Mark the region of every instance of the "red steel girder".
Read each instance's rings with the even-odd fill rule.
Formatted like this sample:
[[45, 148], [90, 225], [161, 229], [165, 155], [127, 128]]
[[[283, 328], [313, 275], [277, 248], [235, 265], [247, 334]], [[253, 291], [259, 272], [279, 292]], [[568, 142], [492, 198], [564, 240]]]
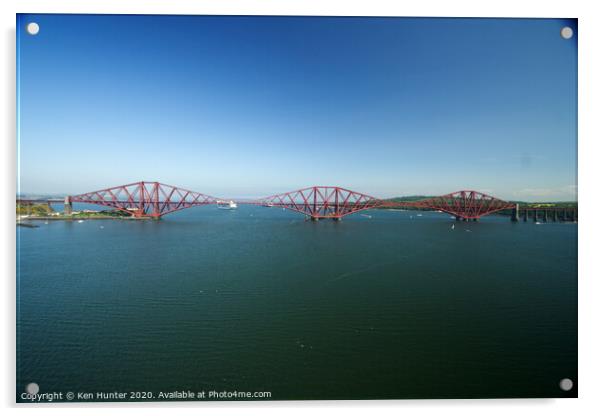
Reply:
[[[337, 219], [361, 211], [381, 207], [403, 207], [439, 210], [464, 219], [476, 219], [500, 210], [514, 208], [516, 205], [473, 190], [465, 190], [412, 202], [393, 202], [378, 199], [368, 195], [335, 186], [315, 186], [270, 196], [261, 199], [256, 203], [280, 207], [298, 212], [313, 218], [332, 218]], [[161, 183], [143, 181], [68, 197], [70, 202], [100, 205], [127, 212], [136, 217], [149, 217], [158, 218], [169, 213], [194, 206], [216, 204], [218, 199], [208, 195]]]
[[476, 219], [494, 212], [506, 209], [514, 208], [516, 204], [501, 200], [486, 194], [471, 190], [463, 190], [440, 196], [426, 199], [410, 203], [406, 203], [406, 206], [410, 206], [427, 209], [438, 210], [466, 219]]
[[382, 201], [370, 196], [343, 188], [334, 186], [314, 186], [294, 191], [270, 196], [261, 199], [259, 203], [266, 205], [280, 207], [301, 213], [315, 219], [322, 218], [341, 218], [347, 215], [357, 212], [378, 207], [382, 204]]
[[127, 212], [136, 217], [149, 217], [158, 218], [169, 213], [194, 206], [213, 204], [217, 202], [216, 198], [204, 194], [157, 182], [146, 182], [142, 181], [68, 197], [71, 202], [101, 205]]

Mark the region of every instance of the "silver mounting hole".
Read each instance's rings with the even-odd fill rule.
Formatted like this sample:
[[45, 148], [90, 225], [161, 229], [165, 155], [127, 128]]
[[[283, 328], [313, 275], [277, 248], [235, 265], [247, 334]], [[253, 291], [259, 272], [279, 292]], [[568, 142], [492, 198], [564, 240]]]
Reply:
[[560, 33], [563, 39], [571, 39], [573, 36], [573, 29], [567, 26], [561, 29]]
[[36, 35], [38, 34], [40, 29], [39, 25], [35, 22], [31, 22], [27, 24], [26, 29], [28, 34], [32, 35]]
[[573, 382], [572, 380], [568, 378], [565, 378], [560, 381], [559, 385], [562, 391], [570, 391], [573, 387]]
[[39, 385], [36, 383], [29, 383], [26, 387], [25, 389], [28, 394], [35, 395], [39, 392]]

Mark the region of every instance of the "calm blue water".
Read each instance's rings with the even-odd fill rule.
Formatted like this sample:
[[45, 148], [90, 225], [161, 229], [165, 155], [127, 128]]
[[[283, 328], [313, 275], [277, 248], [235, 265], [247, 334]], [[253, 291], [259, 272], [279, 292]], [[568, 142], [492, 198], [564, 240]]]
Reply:
[[29, 381], [39, 383], [41, 391], [134, 391], [207, 390], [270, 391], [273, 399], [442, 398], [455, 397], [575, 397], [577, 388], [567, 394], [557, 387], [560, 380], [567, 377], [577, 381], [577, 225], [564, 223], [511, 223], [507, 217], [489, 216], [476, 223], [455, 223], [447, 214], [376, 210], [347, 217], [342, 221], [306, 222], [301, 215], [276, 208], [242, 206], [234, 212], [201, 207], [170, 214], [160, 221], [89, 220], [82, 223], [58, 221], [32, 228], [18, 228], [18, 395]]

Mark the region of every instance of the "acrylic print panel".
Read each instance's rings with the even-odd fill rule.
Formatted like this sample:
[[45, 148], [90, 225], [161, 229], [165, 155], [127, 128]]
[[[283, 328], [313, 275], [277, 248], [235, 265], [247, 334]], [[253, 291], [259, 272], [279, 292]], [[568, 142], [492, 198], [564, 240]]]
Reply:
[[576, 149], [577, 21], [569, 19], [513, 19], [65, 15], [17, 15], [18, 117], [17, 274], [17, 401], [292, 400], [577, 397], [577, 226]]

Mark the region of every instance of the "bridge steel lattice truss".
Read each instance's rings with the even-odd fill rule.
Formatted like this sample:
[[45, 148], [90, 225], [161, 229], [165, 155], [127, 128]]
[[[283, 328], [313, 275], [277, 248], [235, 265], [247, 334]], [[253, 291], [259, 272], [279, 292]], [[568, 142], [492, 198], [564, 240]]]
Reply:
[[151, 217], [158, 218], [175, 211], [196, 206], [216, 204], [218, 200], [211, 196], [177, 187], [156, 182], [146, 182], [143, 181], [67, 197], [67, 201], [73, 203], [96, 204], [127, 212], [136, 217]]
[[[514, 208], [516, 205], [476, 191], [465, 190], [417, 201], [409, 201], [397, 202], [375, 198], [365, 194], [334, 186], [315, 186], [248, 201], [236, 201], [241, 204], [251, 204], [285, 208], [305, 215], [313, 219], [320, 219], [324, 218], [339, 219], [345, 216], [362, 211], [377, 208], [405, 208], [443, 211], [460, 219], [475, 219], [502, 210]], [[135, 217], [159, 218], [169, 213], [196, 206], [216, 204], [227, 199], [221, 199], [204, 194], [157, 182], [148, 182], [142, 181], [72, 196], [65, 197], [65, 203], [95, 204], [127, 212]]]

